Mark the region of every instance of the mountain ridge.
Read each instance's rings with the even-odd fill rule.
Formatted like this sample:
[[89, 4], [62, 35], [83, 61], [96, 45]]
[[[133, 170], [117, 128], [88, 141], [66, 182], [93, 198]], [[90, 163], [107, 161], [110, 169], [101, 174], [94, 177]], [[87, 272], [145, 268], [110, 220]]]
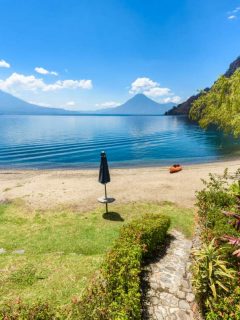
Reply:
[[74, 111], [68, 110], [61, 108], [55, 108], [40, 106], [29, 103], [10, 94], [6, 92], [0, 90], [0, 115], [82, 115], [86, 114], [91, 115], [132, 115], [163, 115], [166, 110], [170, 109], [173, 105], [172, 103], [160, 104], [142, 94], [138, 94], [128, 100], [123, 104], [117, 107], [98, 110], [92, 111]]
[[29, 103], [10, 94], [0, 90], [0, 115], [61, 115], [78, 114], [78, 112], [74, 111], [67, 110], [59, 108], [53, 108], [40, 106]]

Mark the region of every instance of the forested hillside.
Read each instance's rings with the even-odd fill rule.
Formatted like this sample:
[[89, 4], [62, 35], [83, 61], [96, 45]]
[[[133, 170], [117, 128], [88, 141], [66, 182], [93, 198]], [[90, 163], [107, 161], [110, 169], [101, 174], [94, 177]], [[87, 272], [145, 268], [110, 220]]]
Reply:
[[194, 102], [190, 111], [190, 118], [199, 122], [200, 126], [206, 128], [210, 125], [216, 125], [220, 129], [226, 133], [232, 134], [236, 137], [240, 137], [240, 69], [237, 69], [229, 78], [225, 76], [221, 76], [214, 84], [208, 92], [203, 92], [203, 94]]

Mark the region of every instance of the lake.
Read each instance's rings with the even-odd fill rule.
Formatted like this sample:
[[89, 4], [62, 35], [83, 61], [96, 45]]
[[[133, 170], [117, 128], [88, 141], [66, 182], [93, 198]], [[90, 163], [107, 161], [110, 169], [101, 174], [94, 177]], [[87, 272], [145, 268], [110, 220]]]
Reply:
[[183, 164], [199, 163], [215, 161], [240, 156], [240, 141], [226, 136], [213, 129], [204, 132], [197, 124], [189, 122], [187, 118], [174, 116], [42, 116], [0, 116], [0, 168], [85, 168], [98, 167], [101, 150], [105, 150], [112, 167], [170, 165], [177, 162]]

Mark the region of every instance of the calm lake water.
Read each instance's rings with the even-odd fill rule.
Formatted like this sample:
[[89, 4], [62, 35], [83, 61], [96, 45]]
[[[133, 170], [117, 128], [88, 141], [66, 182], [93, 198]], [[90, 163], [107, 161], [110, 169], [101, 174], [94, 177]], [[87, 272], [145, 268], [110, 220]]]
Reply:
[[169, 165], [176, 162], [184, 164], [189, 163], [202, 163], [240, 156], [240, 141], [226, 136], [214, 130], [203, 131], [198, 125], [189, 122], [186, 118], [171, 116], [167, 117], [161, 116], [0, 116], [0, 168], [85, 168], [98, 166], [100, 151], [105, 150], [112, 166], [130, 166]]

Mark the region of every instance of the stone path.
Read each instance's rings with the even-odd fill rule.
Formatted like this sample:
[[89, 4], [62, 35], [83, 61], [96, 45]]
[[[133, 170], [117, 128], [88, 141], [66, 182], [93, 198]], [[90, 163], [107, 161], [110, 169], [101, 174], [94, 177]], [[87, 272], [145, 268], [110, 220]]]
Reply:
[[146, 275], [149, 288], [145, 294], [146, 302], [146, 314], [144, 318], [154, 320], [195, 320], [200, 318], [196, 314], [197, 305], [195, 302], [195, 297], [192, 291], [190, 267], [191, 266], [190, 255], [192, 245], [191, 241], [185, 238], [183, 234], [175, 230], [171, 234], [172, 239], [167, 249], [166, 253], [163, 257], [159, 257], [157, 260], [146, 267]]

